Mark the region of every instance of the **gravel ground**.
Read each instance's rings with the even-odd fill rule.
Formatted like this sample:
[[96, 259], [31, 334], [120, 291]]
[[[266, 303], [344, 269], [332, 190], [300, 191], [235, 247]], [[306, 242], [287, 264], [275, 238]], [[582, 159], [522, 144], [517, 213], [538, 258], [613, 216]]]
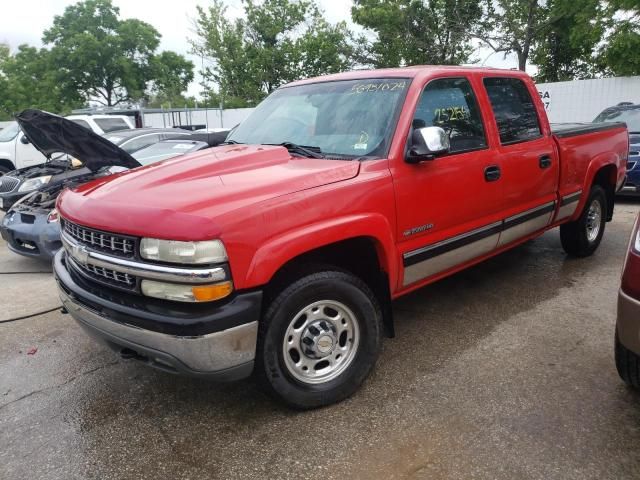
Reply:
[[13, 255], [0, 243], [0, 321], [35, 314], [21, 320], [0, 324], [0, 479], [74, 479], [331, 478], [436, 479], [452, 478], [531, 479], [629, 479], [640, 477], [640, 396], [620, 383], [612, 360], [617, 288], [627, 241], [640, 201], [620, 201], [599, 250], [590, 259], [567, 259], [556, 231], [395, 302], [397, 338], [385, 340], [384, 351], [372, 376], [354, 397], [338, 405], [306, 413], [290, 412], [263, 395], [250, 380], [226, 385], [176, 377], [123, 360], [85, 336], [69, 316], [51, 310], [59, 305], [48, 265]]

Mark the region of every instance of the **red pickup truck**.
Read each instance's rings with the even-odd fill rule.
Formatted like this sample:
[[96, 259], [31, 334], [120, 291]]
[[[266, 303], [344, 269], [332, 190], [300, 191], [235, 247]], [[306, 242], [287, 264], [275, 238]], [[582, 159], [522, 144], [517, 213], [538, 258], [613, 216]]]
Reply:
[[[525, 73], [492, 69], [449, 67], [412, 67], [397, 69], [353, 72], [294, 82], [275, 91], [229, 135], [224, 146], [100, 179], [64, 192], [58, 201], [64, 247], [55, 258], [54, 268], [64, 306], [86, 330], [126, 356], [170, 372], [232, 380], [254, 374], [270, 393], [295, 408], [312, 408], [342, 400], [358, 389], [375, 364], [384, 331], [393, 336], [392, 300], [558, 227], [565, 252], [578, 257], [593, 254], [603, 237], [605, 222], [612, 219], [614, 194], [623, 184], [628, 153], [628, 133], [623, 123], [550, 126], [533, 82]], [[50, 145], [50, 150], [61, 151], [64, 145]]]

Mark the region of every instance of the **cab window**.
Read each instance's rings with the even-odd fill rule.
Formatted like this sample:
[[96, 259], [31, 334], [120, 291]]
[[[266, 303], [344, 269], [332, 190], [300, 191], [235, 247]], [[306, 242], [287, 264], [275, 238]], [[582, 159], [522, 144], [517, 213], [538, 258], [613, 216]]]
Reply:
[[442, 127], [450, 138], [450, 153], [457, 153], [485, 148], [487, 144], [484, 129], [477, 102], [471, 86], [468, 80], [464, 78], [447, 78], [434, 80], [425, 87], [415, 113], [412, 125], [413, 129], [434, 126]]
[[541, 137], [541, 132], [535, 106], [527, 88], [522, 80], [514, 78], [485, 78], [484, 83], [494, 114], [499, 132], [501, 145], [512, 144], [535, 139]]

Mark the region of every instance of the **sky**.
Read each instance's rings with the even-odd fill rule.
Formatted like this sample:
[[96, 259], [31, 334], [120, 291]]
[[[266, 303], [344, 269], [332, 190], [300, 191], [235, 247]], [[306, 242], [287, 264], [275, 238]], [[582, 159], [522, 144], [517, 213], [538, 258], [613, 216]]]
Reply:
[[[196, 66], [196, 71], [201, 67], [201, 58], [190, 54], [188, 39], [194, 37], [193, 20], [198, 5], [205, 7], [211, 2], [203, 0], [112, 0], [120, 9], [121, 18], [137, 18], [154, 26], [162, 36], [160, 50], [172, 50], [188, 57]], [[43, 31], [51, 26], [54, 16], [62, 14], [66, 6], [77, 3], [73, 0], [4, 0], [0, 17], [0, 43], [7, 43], [14, 49], [22, 43], [38, 46], [42, 45], [41, 39]], [[333, 23], [343, 20], [350, 22], [351, 0], [317, 0], [325, 12], [326, 18]], [[480, 49], [477, 56], [479, 62], [489, 66], [505, 68], [517, 68], [517, 61], [513, 56], [504, 59], [502, 54], [492, 54], [491, 50]], [[226, 0], [230, 17], [240, 16], [242, 11], [240, 0]], [[198, 97], [200, 77], [196, 72], [196, 76], [187, 93]]]

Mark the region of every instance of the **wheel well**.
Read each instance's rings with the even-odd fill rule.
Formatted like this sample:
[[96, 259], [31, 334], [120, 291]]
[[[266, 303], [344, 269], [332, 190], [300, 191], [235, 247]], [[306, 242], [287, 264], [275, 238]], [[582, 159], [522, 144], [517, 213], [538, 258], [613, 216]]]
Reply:
[[9, 171], [15, 170], [15, 167], [11, 161], [4, 159], [0, 159], [0, 167], [5, 167], [9, 169]]
[[319, 265], [332, 267], [352, 273], [364, 281], [372, 290], [380, 303], [383, 314], [383, 321], [387, 336], [393, 337], [394, 333], [388, 275], [381, 264], [376, 246], [376, 241], [369, 237], [355, 237], [318, 248], [304, 253], [288, 261], [276, 272], [267, 285], [265, 291], [264, 308], [288, 285], [297, 279], [316, 270]]
[[607, 202], [607, 221], [611, 221], [613, 217], [615, 193], [616, 178], [617, 172], [616, 166], [611, 164], [603, 167], [598, 170], [594, 178], [593, 185], [600, 185], [605, 191]]

